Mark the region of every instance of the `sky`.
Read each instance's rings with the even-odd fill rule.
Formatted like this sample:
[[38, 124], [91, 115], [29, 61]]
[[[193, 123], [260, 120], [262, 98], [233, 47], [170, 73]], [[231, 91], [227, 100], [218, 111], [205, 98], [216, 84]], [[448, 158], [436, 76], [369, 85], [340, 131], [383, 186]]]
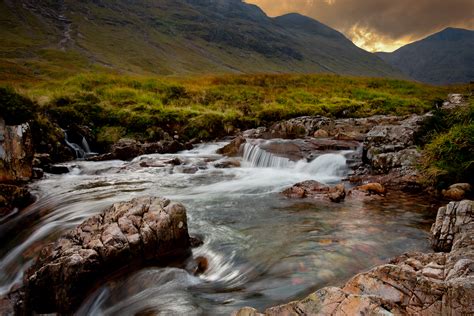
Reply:
[[447, 27], [456, 27], [474, 29], [474, 0], [247, 0], [246, 2], [258, 5], [270, 16], [276, 16], [292, 12], [297, 12], [311, 17], [343, 33], [357, 45], [369, 51], [384, 51], [391, 52], [402, 46], [425, 37], [442, 30]]

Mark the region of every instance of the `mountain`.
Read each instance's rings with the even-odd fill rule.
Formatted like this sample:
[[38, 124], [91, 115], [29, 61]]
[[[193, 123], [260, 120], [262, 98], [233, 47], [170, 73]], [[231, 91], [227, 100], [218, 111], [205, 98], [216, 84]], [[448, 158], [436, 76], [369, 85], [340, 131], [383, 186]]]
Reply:
[[73, 73], [84, 69], [107, 68], [128, 73], [174, 75], [201, 73], [222, 73], [289, 72], [306, 73], [325, 72], [354, 75], [402, 77], [401, 72], [384, 62], [380, 58], [357, 47], [340, 33], [312, 19], [295, 13], [271, 19], [259, 7], [237, 0], [23, 0], [0, 0], [0, 71], [6, 76], [50, 75], [55, 76], [62, 73]]
[[377, 53], [377, 55], [410, 77], [419, 81], [436, 84], [465, 83], [474, 80], [474, 31], [454, 28], [446, 28], [445, 30], [430, 36], [422, 40], [404, 46], [392, 53]]

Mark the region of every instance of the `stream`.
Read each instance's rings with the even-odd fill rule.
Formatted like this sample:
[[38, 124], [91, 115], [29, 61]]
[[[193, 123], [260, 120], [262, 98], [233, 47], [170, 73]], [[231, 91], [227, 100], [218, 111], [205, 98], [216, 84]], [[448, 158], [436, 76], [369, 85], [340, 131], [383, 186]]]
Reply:
[[[130, 162], [118, 161], [95, 162], [75, 161], [66, 164], [72, 172], [64, 175], [47, 175], [41, 180], [34, 182], [30, 187], [39, 200], [19, 213], [0, 220], [0, 235], [2, 242], [0, 253], [0, 296], [21, 283], [23, 273], [32, 262], [44, 245], [115, 202], [128, 200], [143, 195], [163, 196], [186, 205], [190, 235], [201, 235], [205, 244], [193, 250], [193, 257], [204, 256], [209, 260], [209, 268], [201, 276], [195, 276], [182, 269], [149, 267], [104, 283], [89, 296], [78, 310], [79, 315], [123, 315], [152, 313], [186, 315], [228, 315], [243, 306], [250, 306], [260, 309], [302, 298], [317, 289], [329, 285], [340, 285], [355, 274], [408, 251], [425, 251], [429, 249], [428, 230], [433, 218], [429, 216], [430, 203], [424, 199], [398, 195], [375, 201], [363, 201], [347, 200], [340, 204], [302, 200], [290, 200], [279, 194], [284, 188], [305, 180], [315, 180], [328, 184], [337, 184], [350, 172], [346, 164], [347, 151], [323, 153], [310, 162], [304, 161], [293, 162], [273, 155], [253, 146], [245, 146], [244, 158], [239, 158], [242, 167], [222, 169], [214, 167], [215, 163], [227, 159], [214, 152], [227, 143], [210, 143], [176, 154], [140, 156]], [[182, 164], [175, 166], [165, 162], [178, 157]]]

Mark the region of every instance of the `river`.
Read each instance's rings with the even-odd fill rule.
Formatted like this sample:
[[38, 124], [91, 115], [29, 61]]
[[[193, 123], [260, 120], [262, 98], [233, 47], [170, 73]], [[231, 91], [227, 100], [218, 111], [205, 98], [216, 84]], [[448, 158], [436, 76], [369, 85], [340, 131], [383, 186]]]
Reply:
[[[303, 161], [294, 162], [271, 155], [248, 145], [240, 168], [219, 169], [214, 167], [215, 162], [225, 159], [214, 152], [225, 143], [212, 143], [198, 146], [194, 149], [173, 155], [150, 155], [139, 157], [130, 162], [118, 161], [96, 162], [76, 161], [68, 163], [71, 172], [64, 175], [48, 175], [30, 185], [38, 200], [20, 213], [0, 220], [0, 235], [2, 242], [0, 253], [0, 294], [4, 294], [21, 282], [23, 273], [44, 245], [92, 215], [96, 214], [113, 203], [144, 195], [164, 196], [172, 200], [181, 202], [186, 206], [190, 233], [202, 236], [204, 245], [193, 250], [193, 257], [204, 256], [209, 260], [209, 269], [199, 276], [195, 276], [181, 269], [149, 267], [107, 282], [93, 292], [78, 310], [78, 314], [113, 315], [148, 314], [158, 310], [161, 314], [197, 315], [201, 314], [228, 315], [243, 305], [260, 309], [301, 298], [318, 288], [328, 285], [339, 285], [355, 274], [403, 253], [414, 250], [425, 251], [429, 249], [427, 229], [432, 220], [429, 201], [400, 195], [369, 202], [347, 200], [340, 204], [302, 200], [290, 200], [279, 194], [285, 188], [303, 180], [315, 180], [329, 184], [339, 183], [349, 172], [346, 162], [347, 152], [323, 153], [311, 162]], [[184, 163], [174, 166], [163, 162], [177, 157]]]

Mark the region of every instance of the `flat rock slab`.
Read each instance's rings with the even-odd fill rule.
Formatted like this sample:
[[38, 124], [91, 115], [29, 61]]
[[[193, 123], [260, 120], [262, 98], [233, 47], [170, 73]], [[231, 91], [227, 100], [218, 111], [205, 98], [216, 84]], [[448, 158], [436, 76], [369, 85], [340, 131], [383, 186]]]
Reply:
[[34, 265], [27, 271], [24, 278], [25, 306], [26, 312], [49, 313], [55, 312], [66, 313], [73, 312], [84, 297], [99, 281], [113, 273], [128, 266], [149, 262], [160, 264], [165, 263], [169, 260], [188, 255], [190, 245], [187, 224], [186, 210], [184, 206], [178, 203], [173, 203], [166, 199], [154, 197], [140, 197], [127, 202], [116, 203], [98, 215], [90, 218], [43, 249]]

